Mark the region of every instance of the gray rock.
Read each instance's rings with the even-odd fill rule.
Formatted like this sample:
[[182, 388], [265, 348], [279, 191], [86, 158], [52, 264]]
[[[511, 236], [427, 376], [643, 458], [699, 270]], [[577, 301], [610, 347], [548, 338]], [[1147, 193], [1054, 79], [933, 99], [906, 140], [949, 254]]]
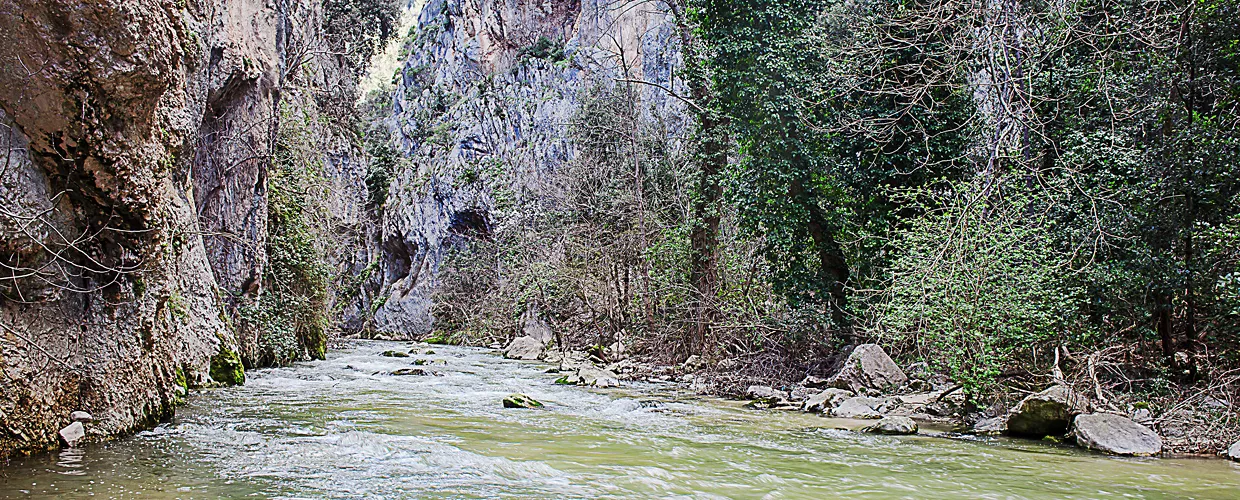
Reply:
[[831, 411], [831, 416], [839, 418], [870, 419], [878, 419], [899, 406], [899, 400], [858, 396], [844, 400]]
[[85, 437], [85, 429], [81, 422], [74, 422], [59, 431], [59, 435], [64, 444], [68, 447], [72, 448], [77, 446]]
[[1073, 434], [1078, 445], [1088, 449], [1116, 455], [1143, 456], [1157, 455], [1162, 449], [1162, 439], [1153, 431], [1123, 416], [1103, 413], [1077, 415], [1073, 421]]
[[583, 366], [577, 370], [577, 376], [579, 379], [579, 384], [589, 386], [601, 388], [618, 387], [620, 383], [617, 375], [609, 371], [589, 366]]
[[918, 430], [918, 424], [910, 418], [902, 416], [889, 416], [882, 418], [872, 425], [864, 428], [862, 432], [890, 435], [905, 435], [916, 434]]
[[997, 435], [1007, 432], [1007, 418], [1004, 416], [997, 416], [995, 417], [980, 420], [972, 427], [971, 433], [979, 435]]
[[746, 394], [748, 398], [773, 404], [783, 402], [788, 399], [788, 393], [784, 391], [779, 391], [767, 386], [755, 386], [747, 387]]
[[817, 413], [828, 413], [846, 399], [853, 397], [855, 394], [847, 390], [835, 388], [829, 388], [808, 397], [802, 406], [802, 411]]
[[70, 414], [70, 419], [75, 422], [89, 423], [93, 421], [93, 417], [90, 413], [83, 411], [75, 411]]
[[511, 342], [504, 352], [504, 357], [509, 359], [532, 360], [537, 360], [544, 351], [544, 345], [533, 337], [523, 336], [515, 339]]
[[1061, 436], [1066, 433], [1073, 416], [1083, 412], [1086, 403], [1068, 387], [1057, 385], [1027, 397], [1011, 410], [1007, 418], [1008, 434], [1013, 435], [1040, 438], [1048, 435]]
[[855, 347], [848, 357], [840, 371], [828, 380], [828, 386], [851, 390], [861, 394], [865, 388], [882, 392], [886, 392], [899, 387], [906, 383], [908, 379], [905, 374], [884, 351], [881, 347], [875, 344], [863, 344]]
[[544, 405], [540, 402], [523, 394], [513, 394], [503, 399], [502, 403], [504, 408], [512, 408], [531, 409], [542, 408]]
[[1240, 461], [1240, 441], [1235, 443], [1226, 451], [1225, 456], [1230, 459], [1234, 461]]

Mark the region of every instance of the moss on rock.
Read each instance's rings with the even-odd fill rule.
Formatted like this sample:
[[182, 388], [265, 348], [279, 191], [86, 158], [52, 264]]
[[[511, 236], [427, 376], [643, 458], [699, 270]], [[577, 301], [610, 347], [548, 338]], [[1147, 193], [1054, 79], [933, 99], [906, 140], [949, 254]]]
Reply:
[[222, 347], [219, 353], [212, 357], [210, 368], [210, 375], [212, 379], [218, 383], [225, 385], [243, 385], [245, 381], [244, 367], [238, 354], [228, 348]]

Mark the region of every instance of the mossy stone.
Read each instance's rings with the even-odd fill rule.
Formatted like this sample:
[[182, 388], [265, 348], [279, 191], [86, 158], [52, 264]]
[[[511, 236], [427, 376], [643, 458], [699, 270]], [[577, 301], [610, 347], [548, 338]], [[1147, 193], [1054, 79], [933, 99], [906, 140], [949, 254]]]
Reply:
[[221, 348], [220, 352], [211, 359], [210, 371], [209, 373], [212, 379], [218, 383], [226, 385], [243, 385], [245, 382], [245, 376], [244, 367], [238, 354], [230, 349], [225, 348]]

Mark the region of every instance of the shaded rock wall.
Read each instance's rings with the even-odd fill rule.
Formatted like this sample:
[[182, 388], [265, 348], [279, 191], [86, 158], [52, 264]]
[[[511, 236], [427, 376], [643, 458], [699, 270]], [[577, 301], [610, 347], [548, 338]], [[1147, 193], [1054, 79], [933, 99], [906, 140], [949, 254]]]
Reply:
[[[417, 31], [407, 45], [408, 56], [396, 78], [391, 126], [402, 150], [411, 157], [413, 167], [395, 174], [383, 220], [382, 305], [375, 314], [376, 328], [400, 336], [418, 336], [433, 328], [432, 297], [438, 270], [446, 254], [460, 241], [503, 225], [532, 200], [554, 196], [546, 178], [575, 158], [575, 149], [569, 138], [570, 125], [590, 86], [616, 84], [615, 79], [627, 77], [675, 88], [681, 94], [679, 41], [673, 18], [656, 3], [640, 4], [587, 0], [533, 2], [510, 0], [430, 0], [421, 12]], [[646, 117], [662, 120], [674, 136], [690, 124], [681, 102], [654, 86], [639, 85], [640, 108]]]
[[[239, 298], [259, 291], [267, 216], [266, 183], [288, 40], [296, 28], [289, 9], [315, 10], [317, 3], [250, 0], [0, 0], [0, 265], [0, 455], [55, 446], [57, 430], [68, 423], [71, 410], [88, 410], [97, 421], [87, 428], [90, 440], [121, 433], [170, 417], [189, 387], [210, 382], [208, 368], [212, 355], [245, 347], [229, 314]], [[352, 149], [346, 141], [330, 155], [331, 178], [340, 184], [341, 212], [357, 212], [356, 180], [365, 169], [349, 159]], [[300, 29], [303, 36], [316, 36], [314, 23]], [[337, 71], [331, 64], [321, 64], [320, 73]]]

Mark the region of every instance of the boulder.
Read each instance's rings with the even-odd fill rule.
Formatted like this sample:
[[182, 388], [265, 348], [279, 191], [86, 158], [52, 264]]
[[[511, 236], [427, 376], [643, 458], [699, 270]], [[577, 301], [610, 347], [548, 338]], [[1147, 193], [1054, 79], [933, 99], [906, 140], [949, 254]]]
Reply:
[[1065, 434], [1073, 416], [1082, 412], [1085, 405], [1082, 399], [1066, 386], [1056, 385], [1039, 393], [1028, 396], [1012, 409], [1007, 418], [1007, 432], [1012, 435], [1039, 438], [1046, 436], [1061, 436]]
[[502, 403], [504, 408], [515, 408], [530, 409], [543, 408], [543, 404], [523, 394], [512, 394], [505, 398], [504, 398]]
[[918, 430], [918, 425], [910, 418], [903, 416], [889, 416], [882, 418], [872, 425], [864, 428], [862, 432], [890, 435], [905, 435], [916, 434]]
[[816, 394], [809, 396], [802, 406], [802, 411], [817, 413], [828, 413], [846, 399], [853, 397], [855, 394], [846, 390], [835, 388], [828, 388]]
[[768, 386], [756, 386], [749, 386], [746, 391], [746, 396], [751, 399], [771, 403], [779, 403], [788, 399], [788, 392], [776, 390]]
[[1240, 461], [1240, 441], [1235, 443], [1226, 451], [1225, 456], [1230, 459], [1234, 461]]
[[1103, 413], [1077, 415], [1073, 421], [1073, 435], [1078, 445], [1084, 448], [1116, 455], [1141, 456], [1150, 456], [1160, 453], [1162, 449], [1162, 440], [1156, 433], [1124, 416]]
[[855, 347], [848, 357], [840, 371], [835, 375], [828, 379], [827, 385], [863, 394], [865, 388], [885, 392], [899, 387], [906, 383], [908, 379], [905, 374], [885, 352], [881, 347], [875, 344], [863, 344]]
[[579, 380], [578, 384], [601, 388], [616, 387], [620, 386], [618, 377], [615, 373], [602, 369], [590, 366], [583, 366], [577, 370], [577, 376]]
[[579, 385], [596, 387], [600, 388], [619, 387], [619, 377], [613, 372], [591, 366], [580, 366], [574, 373], [561, 377], [555, 381], [556, 384], [567, 385]]
[[504, 357], [509, 359], [532, 360], [537, 360], [543, 352], [544, 346], [542, 343], [532, 337], [526, 336], [515, 338], [504, 351]]
[[1003, 416], [994, 417], [980, 420], [973, 426], [971, 433], [979, 435], [996, 435], [1005, 433], [1007, 430], [1007, 419]]
[[89, 423], [93, 421], [93, 417], [90, 413], [83, 411], [75, 411], [70, 413], [70, 419], [75, 422]]
[[85, 432], [83, 424], [80, 422], [74, 422], [59, 431], [59, 435], [64, 444], [68, 447], [72, 448], [77, 446], [85, 437]]
[[899, 401], [894, 399], [857, 396], [842, 401], [831, 411], [831, 415], [838, 418], [871, 419], [878, 419], [899, 406]]

